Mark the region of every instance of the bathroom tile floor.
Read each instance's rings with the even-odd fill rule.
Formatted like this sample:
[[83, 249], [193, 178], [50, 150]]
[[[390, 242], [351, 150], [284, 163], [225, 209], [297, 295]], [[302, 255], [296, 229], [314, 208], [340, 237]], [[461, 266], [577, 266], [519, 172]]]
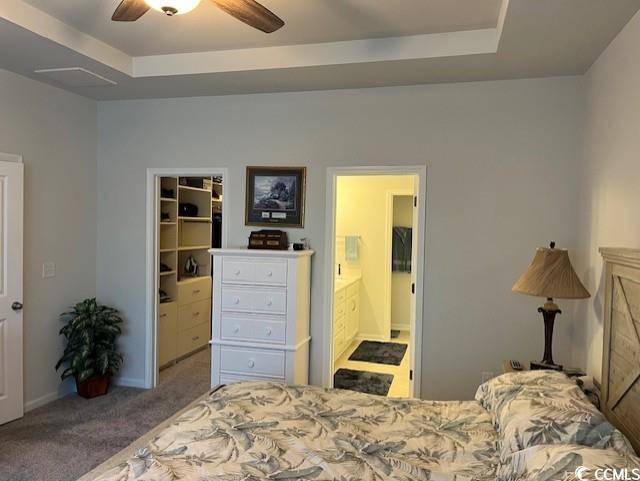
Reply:
[[337, 369], [344, 368], [372, 372], [393, 374], [394, 378], [387, 397], [410, 397], [410, 388], [409, 375], [411, 352], [409, 331], [401, 331], [399, 337], [391, 339], [389, 342], [405, 343], [409, 346], [401, 363], [399, 366], [381, 364], [356, 361], [350, 361], [348, 358], [355, 350], [363, 339], [352, 341], [351, 345], [345, 351], [335, 364], [334, 369], [334, 373]]

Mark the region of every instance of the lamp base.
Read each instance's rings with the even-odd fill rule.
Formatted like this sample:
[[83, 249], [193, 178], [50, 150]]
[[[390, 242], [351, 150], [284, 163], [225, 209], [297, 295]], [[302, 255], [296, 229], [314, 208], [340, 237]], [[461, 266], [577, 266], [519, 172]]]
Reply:
[[552, 346], [554, 323], [556, 315], [561, 313], [561, 311], [551, 298], [547, 298], [547, 301], [543, 307], [538, 308], [538, 312], [542, 313], [544, 322], [544, 333], [545, 343], [542, 361], [533, 363], [539, 366], [538, 369], [549, 369], [562, 370], [553, 366], [559, 366], [553, 361]]
[[530, 369], [533, 370], [551, 370], [560, 371], [564, 370], [562, 365], [546, 363], [542, 361], [539, 362], [535, 361], [531, 361], [530, 364]]

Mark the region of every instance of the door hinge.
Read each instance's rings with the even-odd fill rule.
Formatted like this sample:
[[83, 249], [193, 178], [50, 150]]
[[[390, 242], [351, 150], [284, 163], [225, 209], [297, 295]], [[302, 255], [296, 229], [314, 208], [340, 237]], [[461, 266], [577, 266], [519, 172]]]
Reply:
[[413, 379], [413, 370], [410, 370], [409, 373], [409, 380], [412, 381]]
[[412, 295], [413, 294], [415, 294], [415, 283], [412, 283], [411, 288]]
[[417, 207], [417, 196], [414, 196], [414, 207]]

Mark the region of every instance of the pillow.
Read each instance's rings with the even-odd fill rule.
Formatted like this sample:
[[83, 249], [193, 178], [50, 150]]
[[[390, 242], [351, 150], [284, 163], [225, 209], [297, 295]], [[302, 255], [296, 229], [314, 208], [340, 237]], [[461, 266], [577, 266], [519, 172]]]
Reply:
[[512, 453], [532, 446], [548, 444], [573, 444], [601, 448], [613, 448], [625, 453], [633, 453], [631, 446], [623, 435], [613, 427], [591, 403], [574, 381], [562, 373], [554, 371], [537, 370], [508, 373], [497, 377], [481, 385], [476, 394], [476, 400], [489, 411], [498, 434], [499, 452], [500, 458], [504, 459]]
[[624, 435], [612, 426], [605, 418], [586, 398], [576, 385], [575, 389], [559, 391], [552, 397], [545, 395], [516, 397], [503, 405], [497, 414], [496, 424], [499, 435], [499, 444], [500, 458], [504, 459], [513, 453], [532, 446], [552, 444], [572, 444], [598, 448], [612, 448], [624, 453], [632, 454], [633, 450]]
[[551, 396], [557, 391], [575, 388], [576, 384], [564, 374], [556, 371], [542, 370], [532, 370], [528, 371], [519, 371], [507, 373], [496, 377], [480, 385], [475, 395], [475, 399], [486, 409], [495, 415], [495, 411], [500, 409], [501, 405], [522, 393], [524, 396], [546, 393]]
[[622, 453], [611, 449], [599, 449], [569, 444], [567, 445], [543, 445], [531, 447], [513, 454], [498, 467], [497, 481], [556, 481], [606, 479], [614, 479], [613, 472], [597, 471], [607, 469], [626, 470], [627, 475], [617, 479], [638, 479], [640, 475], [640, 459], [634, 455]]

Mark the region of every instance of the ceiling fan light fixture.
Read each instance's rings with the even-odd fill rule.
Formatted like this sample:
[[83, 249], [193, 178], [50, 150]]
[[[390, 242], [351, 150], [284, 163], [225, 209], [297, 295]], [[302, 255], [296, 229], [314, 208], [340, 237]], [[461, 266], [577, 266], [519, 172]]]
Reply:
[[153, 9], [166, 14], [167, 16], [171, 16], [185, 14], [192, 11], [198, 6], [201, 0], [145, 0], [146, 4]]

